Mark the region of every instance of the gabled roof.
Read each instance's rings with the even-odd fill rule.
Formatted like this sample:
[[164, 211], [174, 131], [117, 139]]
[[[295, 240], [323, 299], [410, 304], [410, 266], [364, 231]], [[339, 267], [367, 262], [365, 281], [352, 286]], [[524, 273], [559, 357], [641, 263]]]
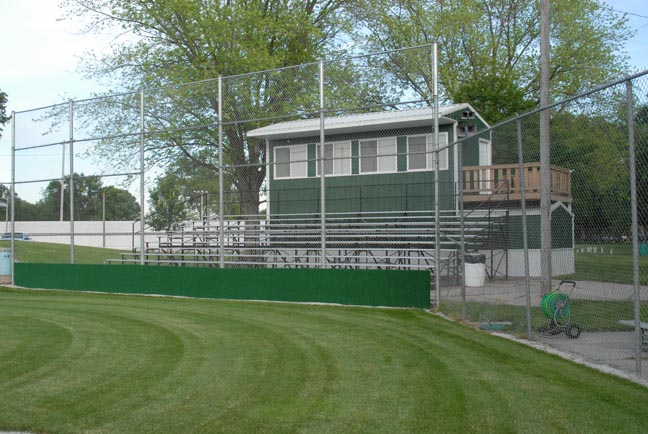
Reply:
[[[325, 117], [324, 123], [326, 135], [384, 130], [394, 128], [403, 128], [423, 126], [431, 126], [433, 122], [433, 108], [423, 108], [420, 109], [394, 110], [370, 113], [356, 114], [344, 116]], [[272, 139], [284, 139], [302, 137], [318, 136], [320, 129], [320, 118], [282, 122], [249, 131], [246, 136], [253, 138]], [[470, 104], [464, 103], [439, 107], [439, 125], [451, 124], [457, 121], [444, 116], [458, 111], [469, 110], [475, 112]]]

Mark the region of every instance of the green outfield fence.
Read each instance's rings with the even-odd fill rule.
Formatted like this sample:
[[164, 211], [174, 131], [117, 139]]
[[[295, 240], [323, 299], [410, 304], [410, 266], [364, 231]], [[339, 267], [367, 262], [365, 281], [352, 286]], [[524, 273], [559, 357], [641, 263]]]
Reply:
[[171, 267], [88, 265], [15, 263], [15, 285], [32, 288], [138, 294], [148, 294], [223, 299], [334, 303], [352, 305], [429, 308], [430, 273], [425, 271], [379, 270], [300, 269], [230, 269]]

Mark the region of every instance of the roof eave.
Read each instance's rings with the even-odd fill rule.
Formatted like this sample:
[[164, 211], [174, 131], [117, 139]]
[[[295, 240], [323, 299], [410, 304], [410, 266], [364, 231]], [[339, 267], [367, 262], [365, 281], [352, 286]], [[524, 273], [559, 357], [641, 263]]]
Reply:
[[[325, 122], [325, 135], [338, 135], [377, 131], [382, 131], [392, 129], [397, 129], [419, 127], [432, 126], [431, 118], [422, 119], [406, 120], [398, 119], [391, 122], [384, 122], [373, 124], [350, 125], [327, 127]], [[276, 140], [318, 136], [320, 131], [319, 127], [317, 128], [312, 128], [296, 129], [292, 131], [281, 131], [271, 132], [273, 131], [264, 132], [262, 128], [248, 132], [247, 137], [271, 140]], [[439, 117], [439, 125], [446, 125], [456, 123], [454, 119], [443, 117]]]

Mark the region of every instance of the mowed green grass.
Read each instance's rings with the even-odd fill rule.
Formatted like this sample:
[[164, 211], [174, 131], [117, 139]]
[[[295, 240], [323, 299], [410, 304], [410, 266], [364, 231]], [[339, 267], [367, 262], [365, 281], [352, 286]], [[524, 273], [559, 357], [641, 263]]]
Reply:
[[436, 432], [451, 433], [644, 432], [648, 426], [648, 388], [553, 357], [527, 347], [440, 319], [424, 311], [145, 297], [0, 289], [0, 430], [24, 430], [47, 433], [413, 433]]
[[[583, 280], [611, 282], [633, 285], [633, 259], [632, 244], [628, 242], [622, 243], [597, 244], [577, 245], [575, 255], [575, 267], [576, 273], [571, 275], [561, 277], [572, 280]], [[639, 256], [640, 276], [640, 285], [648, 285], [648, 256]], [[597, 253], [587, 253], [586, 248], [597, 249]], [[586, 250], [582, 252], [578, 250]]]
[[[21, 262], [38, 263], [70, 263], [70, 246], [66, 244], [47, 243], [30, 241], [15, 241], [16, 260]], [[82, 246], [75, 246], [75, 263], [82, 264], [100, 264], [104, 263], [105, 259], [119, 259], [122, 250], [107, 249]], [[10, 241], [0, 241], [0, 248], [10, 248]]]

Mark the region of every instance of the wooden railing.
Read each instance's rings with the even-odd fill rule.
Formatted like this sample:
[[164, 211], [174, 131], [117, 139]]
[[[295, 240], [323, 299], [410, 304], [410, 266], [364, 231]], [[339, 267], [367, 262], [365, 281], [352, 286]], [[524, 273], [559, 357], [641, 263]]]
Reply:
[[[488, 166], [471, 166], [463, 168], [464, 194], [464, 202], [481, 202], [490, 198], [491, 201], [519, 201], [521, 197], [521, 190], [519, 180], [519, 164], [503, 164]], [[552, 165], [551, 170], [551, 200], [555, 201], [572, 202], [571, 189], [571, 170]], [[539, 163], [525, 163], [524, 168], [524, 188], [526, 200], [539, 200], [541, 180]]]

